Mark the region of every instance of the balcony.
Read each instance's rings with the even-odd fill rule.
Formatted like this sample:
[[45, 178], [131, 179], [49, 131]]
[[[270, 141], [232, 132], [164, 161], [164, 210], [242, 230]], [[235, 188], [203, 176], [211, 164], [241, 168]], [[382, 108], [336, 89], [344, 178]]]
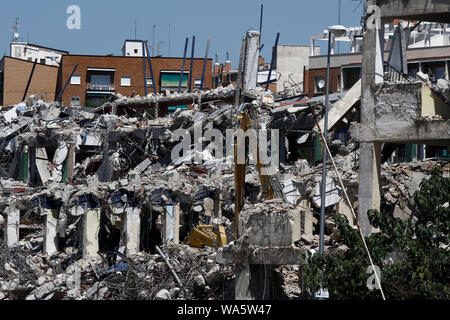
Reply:
[[87, 84], [87, 91], [106, 92], [115, 92], [115, 87], [114, 85], [96, 84]]

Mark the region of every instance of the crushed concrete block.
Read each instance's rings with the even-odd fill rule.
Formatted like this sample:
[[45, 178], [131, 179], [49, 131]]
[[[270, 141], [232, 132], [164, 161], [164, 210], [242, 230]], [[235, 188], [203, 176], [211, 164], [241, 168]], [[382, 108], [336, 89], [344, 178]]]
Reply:
[[197, 286], [200, 287], [205, 287], [206, 285], [206, 283], [205, 279], [202, 275], [198, 275], [194, 277], [194, 281]]
[[221, 281], [223, 279], [223, 275], [219, 266], [215, 266], [209, 271], [205, 277], [205, 279], [206, 283], [210, 286], [217, 282]]
[[155, 299], [158, 300], [170, 300], [171, 298], [170, 292], [168, 290], [164, 289], [160, 291], [156, 294]]
[[281, 200], [276, 199], [255, 204], [256, 205], [245, 204], [239, 216], [239, 234], [247, 236], [250, 244], [265, 247], [275, 247], [290, 246], [300, 239], [301, 235], [301, 212], [293, 205], [285, 203]]
[[181, 289], [177, 287], [173, 288], [170, 291], [170, 295], [172, 298], [173, 299], [177, 298], [181, 292]]

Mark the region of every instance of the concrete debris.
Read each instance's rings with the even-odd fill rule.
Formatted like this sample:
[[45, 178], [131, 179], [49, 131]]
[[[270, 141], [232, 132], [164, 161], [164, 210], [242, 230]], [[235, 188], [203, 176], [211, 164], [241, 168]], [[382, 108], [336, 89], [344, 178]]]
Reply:
[[[283, 105], [261, 87], [242, 91], [243, 104], [239, 107], [231, 104], [235, 97], [235, 88], [230, 86], [207, 91], [128, 97], [117, 95], [99, 108], [67, 107], [30, 98], [25, 102], [2, 110], [0, 121], [0, 246], [0, 300], [120, 300], [221, 299], [248, 298], [245, 287], [258, 276], [248, 277], [250, 273], [272, 268], [269, 277], [281, 296], [296, 300], [306, 293], [299, 288], [303, 252], [319, 248], [321, 157], [312, 109], [323, 116], [323, 97], [312, 98], [306, 103], [297, 101]], [[350, 209], [358, 210], [357, 194], [359, 183], [359, 144], [348, 136], [348, 128], [359, 116], [355, 109], [359, 98], [359, 83], [351, 91], [331, 96], [335, 109], [330, 122], [329, 146], [352, 203], [347, 203], [337, 177], [329, 163], [327, 167], [325, 234], [325, 251], [344, 255], [349, 248], [342, 244], [335, 220], [336, 214], [343, 214], [355, 229], [357, 224]], [[428, 160], [405, 163], [383, 163], [381, 170], [381, 185], [384, 210], [405, 221], [414, 218], [414, 194], [435, 164], [447, 165], [446, 174], [449, 170], [448, 163]], [[266, 129], [280, 129], [279, 141], [271, 141], [269, 152], [278, 151], [280, 163], [266, 179], [253, 164], [235, 172], [233, 142], [217, 147], [221, 139], [225, 140], [229, 129], [239, 129], [239, 118], [243, 112], [251, 112], [250, 125]], [[187, 245], [190, 233], [201, 225], [224, 231], [220, 235], [229, 240], [210, 247], [201, 242], [198, 249]], [[246, 178], [242, 190], [242, 212], [236, 213], [236, 182], [239, 174]], [[449, 82], [438, 81], [431, 90], [448, 100]], [[164, 115], [163, 106], [189, 104], [193, 108]], [[248, 159], [257, 158], [250, 148]], [[151, 113], [149, 107], [161, 112]]]

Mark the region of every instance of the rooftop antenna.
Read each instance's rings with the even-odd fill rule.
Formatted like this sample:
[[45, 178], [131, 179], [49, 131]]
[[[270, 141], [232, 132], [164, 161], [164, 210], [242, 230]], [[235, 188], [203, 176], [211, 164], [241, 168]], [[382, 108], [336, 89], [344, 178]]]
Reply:
[[[341, 25], [341, 0], [339, 0], [338, 3], [338, 25]], [[338, 55], [340, 52], [340, 43], [338, 40]]]
[[227, 61], [231, 61], [229, 60], [230, 58], [230, 53], [227, 49], [226, 56]]
[[156, 55], [160, 56], [160, 50], [161, 44], [165, 44], [167, 42], [159, 41], [157, 45], [157, 52], [158, 54]]
[[[262, 34], [263, 20], [263, 16], [264, 6], [262, 3], [261, 5], [260, 22], [260, 27], [259, 31], [260, 33], [260, 39], [262, 39]], [[263, 45], [264, 47], [263, 43], [260, 47], [260, 52], [262, 49]]]
[[20, 34], [18, 33], [19, 17], [16, 17], [15, 20], [14, 27], [13, 25], [12, 32], [12, 40], [13, 42], [17, 41], [18, 38], [19, 40]]
[[260, 20], [260, 29], [259, 27], [260, 34], [262, 34], [263, 18], [264, 5], [262, 3], [261, 5]]
[[169, 24], [169, 39], [168, 43], [169, 49], [169, 58], [171, 55], [171, 24]]
[[215, 62], [217, 65], [219, 58], [219, 57], [218, 53], [215, 53]]
[[153, 26], [153, 31], [152, 46], [152, 56], [155, 56], [155, 51], [154, 53], [155, 45], [155, 30], [157, 26], [154, 23]]

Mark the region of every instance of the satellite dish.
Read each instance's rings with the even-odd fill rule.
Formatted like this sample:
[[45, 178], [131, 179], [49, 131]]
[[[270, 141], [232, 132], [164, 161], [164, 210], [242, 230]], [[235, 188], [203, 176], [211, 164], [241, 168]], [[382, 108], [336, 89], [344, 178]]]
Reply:
[[325, 82], [322, 78], [318, 83], [318, 87], [321, 89], [324, 88], [325, 84]]
[[20, 35], [19, 33], [15, 32], [14, 35], [15, 39], [18, 39]]

